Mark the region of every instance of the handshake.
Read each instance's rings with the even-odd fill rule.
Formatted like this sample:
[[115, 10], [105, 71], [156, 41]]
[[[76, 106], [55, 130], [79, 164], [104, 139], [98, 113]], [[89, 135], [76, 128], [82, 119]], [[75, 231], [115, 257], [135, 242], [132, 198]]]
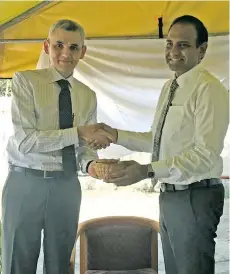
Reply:
[[[147, 178], [148, 169], [148, 165], [141, 165], [134, 161], [121, 161], [114, 159], [99, 159], [91, 162], [88, 168], [88, 172], [91, 177], [102, 180], [107, 183], [112, 183], [118, 186], [125, 186], [133, 184]], [[117, 130], [103, 123], [99, 123], [92, 125], [87, 125], [78, 127], [78, 135], [91, 149], [96, 150], [108, 147], [112, 143], [117, 143], [118, 134]]]
[[115, 129], [103, 123], [96, 123], [98, 124], [79, 126], [78, 129], [78, 134], [81, 139], [84, 140], [91, 149], [96, 150], [108, 147], [111, 143], [116, 143], [117, 141], [118, 134], [117, 129]]

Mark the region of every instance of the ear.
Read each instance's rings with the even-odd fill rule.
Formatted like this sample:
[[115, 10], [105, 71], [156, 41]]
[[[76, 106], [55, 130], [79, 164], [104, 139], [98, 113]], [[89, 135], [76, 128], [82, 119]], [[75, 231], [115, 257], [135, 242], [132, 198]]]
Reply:
[[49, 54], [49, 44], [48, 40], [45, 40], [43, 46], [44, 44], [44, 50], [46, 54]]
[[82, 47], [82, 50], [81, 54], [80, 59], [83, 59], [85, 55], [87, 48], [85, 45]]
[[208, 44], [209, 43], [205, 42], [201, 44], [199, 48], [200, 48], [200, 59], [201, 61], [204, 57], [208, 46]]

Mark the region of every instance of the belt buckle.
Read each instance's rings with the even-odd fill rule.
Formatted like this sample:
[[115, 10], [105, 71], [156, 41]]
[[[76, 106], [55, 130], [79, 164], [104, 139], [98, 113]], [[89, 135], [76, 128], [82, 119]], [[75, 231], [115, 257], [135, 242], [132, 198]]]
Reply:
[[45, 175], [49, 172], [45, 171], [44, 170], [44, 173], [43, 176], [44, 174], [43, 178], [46, 179], [51, 179], [55, 177], [53, 177]]

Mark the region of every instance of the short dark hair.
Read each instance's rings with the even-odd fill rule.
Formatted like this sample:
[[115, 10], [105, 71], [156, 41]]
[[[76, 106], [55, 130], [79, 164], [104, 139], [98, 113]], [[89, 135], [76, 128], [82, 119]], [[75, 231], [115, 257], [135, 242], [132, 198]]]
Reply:
[[202, 43], [207, 42], [208, 42], [208, 33], [207, 29], [201, 21], [197, 18], [193, 16], [189, 15], [182, 15], [184, 16], [177, 17], [172, 23], [169, 29], [169, 31], [172, 27], [174, 25], [178, 23], [191, 24], [195, 27], [197, 33], [197, 37], [196, 46], [199, 47]]

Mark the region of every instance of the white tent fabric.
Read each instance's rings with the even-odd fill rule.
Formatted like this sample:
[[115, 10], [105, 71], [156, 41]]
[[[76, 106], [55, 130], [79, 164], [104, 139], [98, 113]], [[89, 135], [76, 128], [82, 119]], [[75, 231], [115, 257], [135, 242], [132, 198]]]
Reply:
[[[162, 39], [129, 39], [125, 40], [87, 40], [87, 53], [85, 57], [79, 64], [74, 74], [75, 77], [87, 85], [96, 92], [98, 101], [98, 121], [104, 122], [116, 128], [142, 132], [149, 131], [151, 127], [155, 109], [162, 86], [167, 80], [173, 76], [164, 61], [164, 45], [165, 41]], [[229, 36], [221, 36], [217, 37], [210, 37], [208, 51], [203, 61], [203, 65], [218, 78], [222, 81], [227, 88], [229, 87]], [[127, 150], [115, 145], [100, 152], [100, 156], [108, 158], [115, 157], [120, 157], [131, 152]], [[42, 51], [37, 68], [49, 67], [49, 63], [47, 55]]]

